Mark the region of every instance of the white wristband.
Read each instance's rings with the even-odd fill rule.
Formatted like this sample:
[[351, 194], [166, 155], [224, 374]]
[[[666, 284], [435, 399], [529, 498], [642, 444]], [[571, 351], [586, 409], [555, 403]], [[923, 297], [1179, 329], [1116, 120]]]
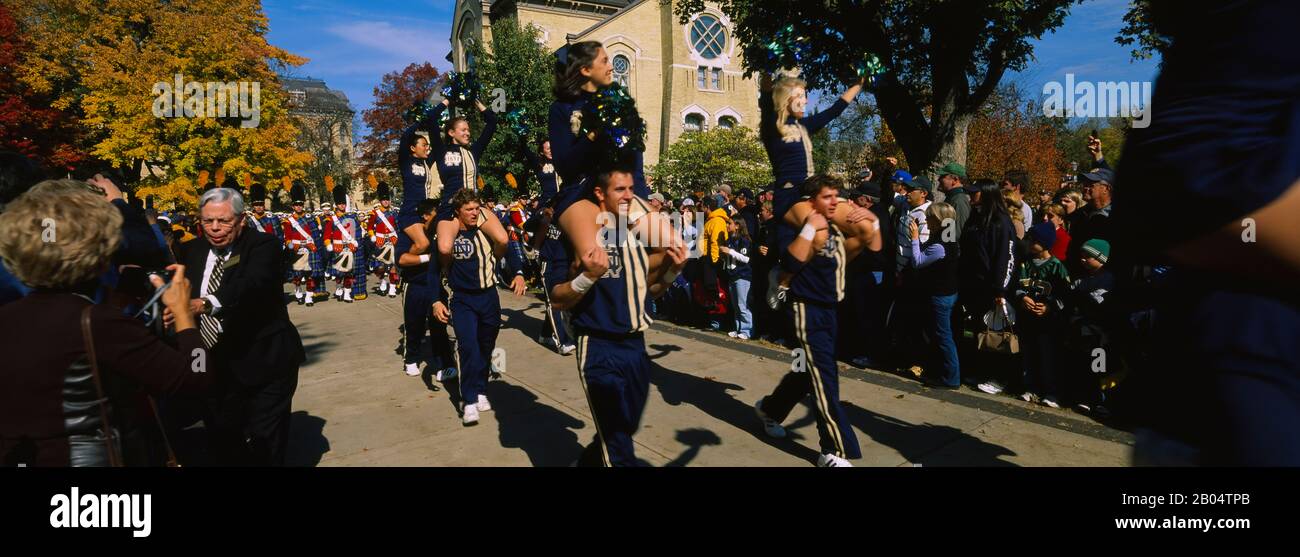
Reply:
[[814, 239], [816, 232], [816, 228], [809, 224], [805, 224], [800, 233], [799, 237], [809, 241], [811, 241]]
[[591, 279], [584, 274], [580, 274], [570, 282], [571, 288], [577, 293], [582, 294], [589, 290], [594, 285], [595, 281]]
[[431, 260], [431, 256], [428, 254], [423, 254], [419, 256], [419, 259], [420, 263], [427, 263]]

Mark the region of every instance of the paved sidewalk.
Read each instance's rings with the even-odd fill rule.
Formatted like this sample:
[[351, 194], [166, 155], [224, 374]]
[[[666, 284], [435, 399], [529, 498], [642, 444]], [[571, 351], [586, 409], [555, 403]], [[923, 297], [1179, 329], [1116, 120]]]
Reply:
[[[457, 412], [454, 380], [432, 391], [429, 375], [416, 379], [403, 375], [400, 354], [401, 299], [374, 297], [351, 304], [328, 302], [309, 308], [290, 306], [290, 314], [302, 334], [308, 353], [294, 402], [290, 463], [298, 465], [351, 466], [566, 466], [594, 434], [573, 356], [560, 356], [535, 342], [544, 325], [541, 301], [501, 292], [504, 323], [497, 346], [505, 351], [505, 375], [487, 387], [493, 408], [473, 427], [462, 426]], [[965, 389], [958, 392], [931, 391], [899, 377], [874, 371], [842, 371], [841, 394], [865, 455], [856, 466], [1122, 466], [1128, 462], [1132, 437], [1068, 412], [1059, 412]], [[767, 394], [790, 367], [790, 354], [770, 344], [734, 341], [722, 335], [657, 324], [646, 339], [654, 365], [651, 394], [637, 441], [638, 457], [655, 466], [808, 466], [817, 456], [817, 431], [808, 405], [797, 407], [786, 424], [791, 437], [778, 441], [765, 438], [751, 408], [755, 400]]]

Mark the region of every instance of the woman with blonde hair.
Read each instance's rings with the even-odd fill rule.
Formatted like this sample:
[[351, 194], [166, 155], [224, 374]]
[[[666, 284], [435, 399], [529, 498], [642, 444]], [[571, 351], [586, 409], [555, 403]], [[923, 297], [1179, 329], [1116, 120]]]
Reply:
[[[797, 77], [785, 76], [773, 82], [770, 75], [764, 75], [761, 83], [760, 108], [761, 113], [760, 136], [773, 169], [774, 213], [778, 221], [775, 246], [781, 274], [779, 278], [770, 282], [767, 296], [769, 305], [779, 306], [780, 293], [800, 266], [786, 251], [812, 212], [811, 203], [801, 198], [802, 184], [815, 173], [812, 151], [812, 136], [841, 114], [862, 90], [864, 83], [861, 79], [849, 87], [830, 108], [813, 115], [807, 115], [807, 83]], [[844, 202], [838, 206], [832, 220], [846, 235], [859, 238], [872, 252], [880, 249], [879, 225], [871, 211]]]
[[[142, 323], [123, 314], [120, 308], [95, 304], [91, 298], [121, 241], [123, 218], [119, 210], [81, 181], [43, 181], [0, 212], [0, 259], [33, 293], [0, 308], [0, 350], [8, 359], [4, 374], [0, 372], [0, 461], [9, 466], [110, 466], [122, 464], [113, 405], [127, 385], [139, 385], [152, 394], [200, 393], [211, 384], [204, 345], [190, 307], [190, 285], [180, 264], [167, 267], [174, 278], [161, 299], [175, 317], [176, 349], [154, 336]], [[155, 286], [162, 286], [162, 279], [154, 277]]]

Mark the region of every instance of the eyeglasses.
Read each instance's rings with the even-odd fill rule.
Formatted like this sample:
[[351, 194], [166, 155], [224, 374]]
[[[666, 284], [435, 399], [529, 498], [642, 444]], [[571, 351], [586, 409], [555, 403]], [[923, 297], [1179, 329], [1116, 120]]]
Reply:
[[217, 229], [225, 229], [233, 227], [238, 220], [238, 217], [230, 219], [203, 219], [199, 222], [205, 227]]

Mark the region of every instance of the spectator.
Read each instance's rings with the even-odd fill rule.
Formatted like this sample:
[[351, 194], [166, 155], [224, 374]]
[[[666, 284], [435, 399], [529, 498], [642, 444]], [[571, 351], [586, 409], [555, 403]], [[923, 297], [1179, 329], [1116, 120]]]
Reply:
[[1030, 179], [1028, 173], [1022, 170], [1013, 170], [1006, 173], [1001, 184], [1004, 191], [1008, 191], [1013, 192], [1015, 198], [1018, 202], [1022, 215], [1021, 219], [1023, 226], [1026, 230], [1033, 225], [1033, 213], [1028, 203], [1024, 202], [1024, 197], [1029, 193], [1028, 189], [1031, 185]]
[[901, 169], [895, 171], [890, 177], [888, 181], [893, 193], [889, 203], [892, 212], [896, 217], [900, 211], [907, 212], [906, 191], [906, 187], [913, 179], [912, 175], [906, 171]]
[[654, 211], [659, 212], [663, 211], [665, 206], [665, 198], [663, 194], [657, 192], [647, 196], [647, 202]]
[[1115, 290], [1116, 282], [1114, 275], [1106, 268], [1111, 248], [1109, 241], [1094, 239], [1084, 243], [1079, 249], [1081, 274], [1071, 283], [1066, 296], [1069, 312], [1069, 336], [1067, 340], [1067, 353], [1071, 396], [1079, 411], [1105, 417], [1110, 413], [1104, 405], [1104, 396], [1100, 388], [1100, 378], [1091, 364], [1096, 360], [1095, 350], [1099, 348], [1105, 350], [1110, 344], [1105, 325], [1108, 321], [1105, 315], [1108, 295]]
[[920, 230], [920, 239], [923, 243], [930, 240], [930, 230], [925, 216], [933, 195], [933, 188], [928, 179], [923, 176], [919, 176], [914, 178], [904, 186], [905, 192], [904, 197], [905, 203], [903, 210], [895, 212], [897, 242], [898, 246], [896, 261], [896, 269], [900, 272], [911, 265], [910, 261], [912, 253], [910, 249], [911, 242], [908, 222], [912, 221], [917, 223]]
[[735, 330], [729, 332], [729, 336], [742, 340], [749, 340], [753, 333], [753, 321], [749, 306], [749, 297], [753, 276], [750, 264], [753, 245], [745, 225], [738, 221], [732, 221], [728, 223], [730, 237], [726, 245], [720, 248], [726, 259], [726, 273], [730, 278], [730, 293], [732, 300], [732, 309], [735, 319]]
[[1113, 240], [1110, 230], [1110, 218], [1114, 179], [1114, 173], [1106, 168], [1083, 175], [1083, 198], [1088, 204], [1082, 208], [1083, 215], [1071, 233], [1074, 245], [1068, 252], [1068, 268], [1072, 265], [1071, 272], [1075, 275], [1082, 275], [1084, 270], [1081, 266], [1081, 247], [1091, 239]]
[[[707, 303], [716, 299], [718, 290], [724, 285], [728, 283], [721, 259], [720, 247], [729, 240], [728, 229], [732, 221], [724, 207], [725, 199], [722, 195], [716, 195], [705, 199], [705, 207], [708, 212], [708, 216], [701, 239], [702, 245], [702, 255], [706, 264], [702, 269], [702, 284], [704, 291], [699, 299]], [[710, 311], [709, 326], [714, 330], [721, 330], [721, 317], [714, 308], [706, 306]]]
[[939, 170], [940, 190], [944, 193], [945, 197], [943, 201], [952, 206], [955, 211], [956, 231], [960, 242], [960, 234], [969, 218], [971, 210], [971, 204], [969, 196], [965, 188], [965, 184], [967, 180], [966, 171], [963, 166], [954, 162], [950, 163]]
[[[1075, 225], [1085, 216], [1085, 212], [1077, 211], [1085, 205], [1081, 191], [1072, 187], [1058, 191], [1057, 195], [1058, 203], [1065, 209], [1065, 227], [1067, 231], [1071, 231], [1075, 230]], [[1062, 259], [1063, 262], [1067, 260]]]
[[1071, 284], [1064, 264], [1050, 252], [1057, 241], [1055, 225], [1044, 221], [1032, 227], [1025, 240], [1028, 259], [1018, 264], [1015, 297], [1018, 308], [1017, 331], [1021, 340], [1024, 387], [1022, 399], [1029, 402], [1038, 402], [1052, 408], [1058, 408], [1062, 384], [1058, 346], [1065, 334], [1064, 304], [1061, 298]]
[[1050, 249], [1053, 256], [1064, 263], [1067, 256], [1067, 251], [1071, 241], [1071, 236], [1066, 228], [1066, 216], [1065, 208], [1060, 204], [1048, 204], [1041, 212], [1047, 222], [1051, 223], [1055, 228], [1055, 239]]
[[[5, 151], [0, 153], [0, 213], [4, 210], [5, 206], [35, 184], [41, 179], [41, 170], [33, 161], [18, 153]], [[14, 301], [26, 295], [30, 290], [0, 262], [0, 306]]]
[[758, 236], [759, 207], [753, 203], [753, 195], [751, 191], [747, 189], [740, 189], [734, 197], [733, 202], [736, 212], [733, 217], [742, 222], [747, 228], [747, 232], [750, 238], [754, 238]]
[[849, 290], [846, 294], [845, 305], [850, 312], [840, 322], [850, 328], [857, 327], [859, 323], [865, 324], [865, 331], [855, 330], [851, 333], [847, 330], [839, 337], [847, 340], [844, 349], [854, 366], [865, 368], [883, 368], [888, 349], [889, 332], [886, 328], [886, 321], [891, 303], [896, 271], [895, 267], [896, 239], [893, 229], [894, 223], [889, 216], [889, 205], [882, 202], [882, 189], [880, 183], [868, 181], [863, 183], [854, 194], [855, 203], [874, 212], [881, 227], [882, 249], [878, 252], [865, 251], [848, 264]]
[[1026, 214], [1022, 205], [1023, 201], [1019, 197], [1014, 191], [1003, 189], [1002, 194], [1004, 198], [1004, 203], [1007, 208], [1013, 227], [1015, 235], [1017, 239], [1023, 239], [1025, 232], [1030, 224], [1025, 222], [1024, 215]]
[[[153, 394], [200, 393], [211, 384], [212, 373], [194, 373], [193, 369], [207, 369], [203, 345], [190, 304], [190, 286], [180, 265], [167, 267], [175, 276], [162, 300], [175, 316], [177, 348], [152, 335], [142, 323], [123, 315], [120, 309], [94, 303], [91, 298], [99, 286], [99, 278], [122, 241], [122, 213], [82, 181], [64, 180], [43, 182], [8, 205], [0, 218], [0, 256], [22, 282], [35, 289], [30, 295], [0, 308], [0, 349], [10, 360], [0, 378], [0, 458], [7, 466], [121, 466], [121, 445], [127, 404], [136, 398], [127, 385], [136, 385]], [[47, 242], [39, 223], [52, 218], [58, 230], [53, 242]], [[162, 286], [162, 279], [155, 278], [154, 286]]]
[[[920, 223], [913, 220], [908, 222], [911, 254], [910, 260], [916, 283], [915, 291], [927, 307], [924, 331], [925, 347], [930, 349], [921, 360], [927, 370], [942, 370], [937, 376], [931, 371], [926, 379], [927, 385], [937, 388], [956, 389], [960, 387], [961, 379], [960, 367], [952, 325], [952, 313], [958, 293], [959, 244], [952, 238], [945, 239], [943, 234], [933, 234], [929, 240], [921, 241]], [[956, 219], [956, 210], [948, 203], [932, 203], [926, 209], [926, 217], [930, 230], [939, 230], [945, 221]]]
[[[1014, 249], [1015, 239], [1013, 226], [998, 184], [990, 180], [978, 180], [973, 184], [979, 189], [972, 195], [973, 211], [961, 241], [960, 286], [959, 298], [966, 316], [973, 322], [980, 322], [985, 314], [996, 306], [1003, 304], [1014, 272]], [[972, 368], [979, 369], [980, 365], [967, 365], [968, 377]]]

